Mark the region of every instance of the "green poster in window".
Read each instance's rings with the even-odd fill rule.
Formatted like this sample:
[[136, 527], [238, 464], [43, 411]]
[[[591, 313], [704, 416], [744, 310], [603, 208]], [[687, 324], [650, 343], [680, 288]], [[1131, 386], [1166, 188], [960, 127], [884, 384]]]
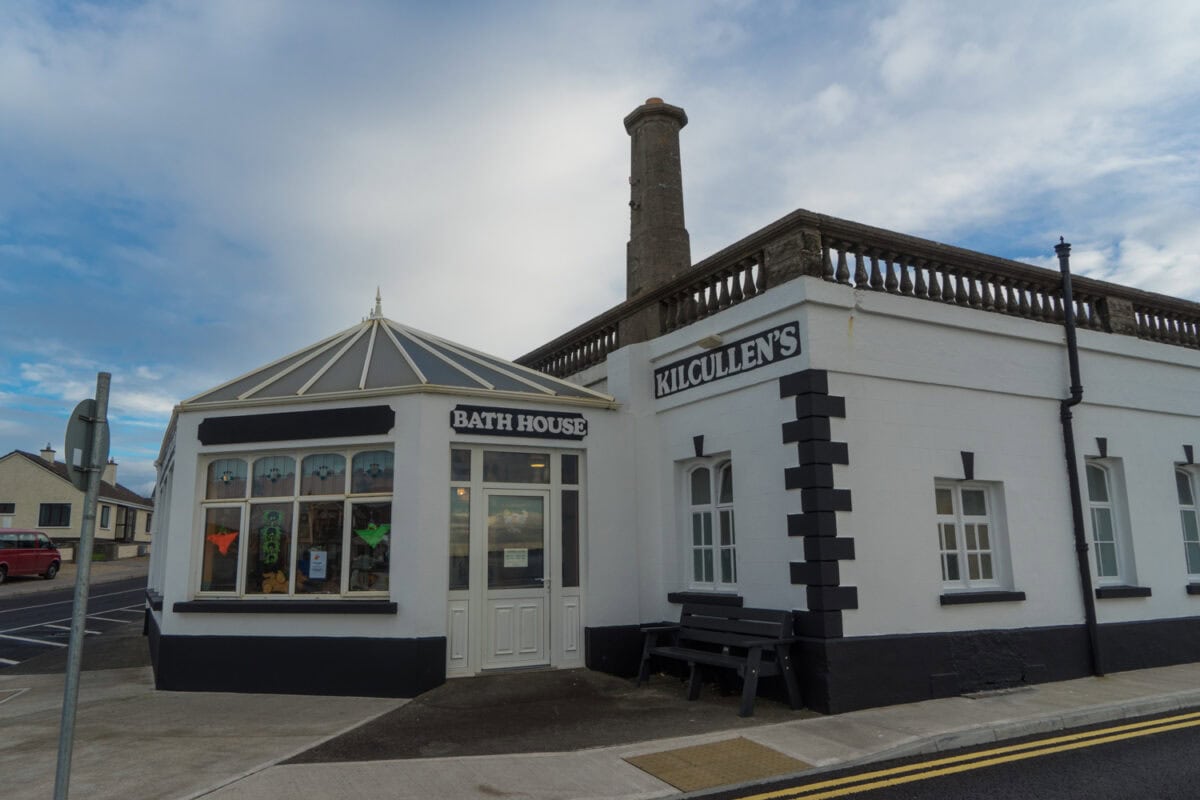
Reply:
[[260, 555], [259, 559], [262, 565], [267, 568], [272, 568], [280, 561], [281, 547], [283, 536], [282, 524], [283, 517], [281, 512], [277, 510], [268, 510], [263, 515], [265, 524], [259, 529], [260, 541]]
[[390, 530], [390, 524], [379, 524], [371, 523], [364, 529], [359, 529], [355, 530], [356, 535], [358, 536], [371, 547], [374, 548]]

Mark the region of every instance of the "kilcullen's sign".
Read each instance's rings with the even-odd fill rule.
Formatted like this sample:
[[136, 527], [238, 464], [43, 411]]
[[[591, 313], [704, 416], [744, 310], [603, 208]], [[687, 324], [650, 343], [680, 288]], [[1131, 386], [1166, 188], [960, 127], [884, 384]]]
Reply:
[[661, 398], [727, 377], [744, 373], [798, 355], [801, 351], [798, 322], [791, 322], [669, 364], [654, 370], [655, 398]]
[[582, 414], [567, 412], [537, 411], [509, 408], [486, 407], [458, 405], [450, 413], [450, 425], [457, 433], [471, 433], [500, 436], [582, 440], [587, 434], [587, 420]]

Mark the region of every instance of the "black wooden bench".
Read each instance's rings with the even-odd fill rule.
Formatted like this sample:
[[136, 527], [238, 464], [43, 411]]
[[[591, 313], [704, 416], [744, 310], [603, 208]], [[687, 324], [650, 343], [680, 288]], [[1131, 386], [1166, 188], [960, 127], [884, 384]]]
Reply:
[[792, 634], [792, 613], [788, 611], [728, 606], [684, 604], [679, 625], [646, 626], [641, 629], [645, 636], [642, 659], [637, 682], [639, 686], [649, 678], [651, 658], [655, 656], [684, 661], [689, 665], [688, 700], [697, 700], [701, 686], [699, 664], [734, 669], [744, 682], [739, 716], [752, 716], [759, 676], [782, 675], [791, 708], [798, 709], [801, 704], [800, 692], [792, 667], [790, 647], [795, 640]]

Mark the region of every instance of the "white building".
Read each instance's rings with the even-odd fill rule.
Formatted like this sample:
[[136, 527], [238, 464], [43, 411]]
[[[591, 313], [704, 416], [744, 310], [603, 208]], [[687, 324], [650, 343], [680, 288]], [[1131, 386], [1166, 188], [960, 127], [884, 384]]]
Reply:
[[688, 600], [796, 610], [798, 666], [807, 706], [834, 712], [989, 688], [1200, 659], [1200, 477], [1193, 451], [1200, 434], [1200, 305], [1078, 277], [1073, 281], [1083, 402], [1072, 407], [1087, 583], [1079, 570], [1061, 415], [1070, 386], [1060, 274], [800, 210], [691, 266], [679, 178], [678, 131], [687, 122], [682, 110], [652, 99], [628, 116], [634, 167], [628, 300], [512, 364], [373, 316], [360, 325], [179, 405], [163, 443], [151, 578], [151, 644], [160, 688], [412, 695], [454, 676], [513, 666], [588, 667], [632, 675], [641, 652], [640, 625], [675, 618]]

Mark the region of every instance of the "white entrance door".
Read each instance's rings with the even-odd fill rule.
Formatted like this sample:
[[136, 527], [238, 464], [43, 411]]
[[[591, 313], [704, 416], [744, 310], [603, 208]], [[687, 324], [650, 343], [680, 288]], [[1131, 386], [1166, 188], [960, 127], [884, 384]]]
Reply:
[[545, 665], [549, 663], [550, 553], [548, 527], [549, 492], [522, 490], [485, 490], [487, 553], [483, 667], [487, 669], [523, 666]]

